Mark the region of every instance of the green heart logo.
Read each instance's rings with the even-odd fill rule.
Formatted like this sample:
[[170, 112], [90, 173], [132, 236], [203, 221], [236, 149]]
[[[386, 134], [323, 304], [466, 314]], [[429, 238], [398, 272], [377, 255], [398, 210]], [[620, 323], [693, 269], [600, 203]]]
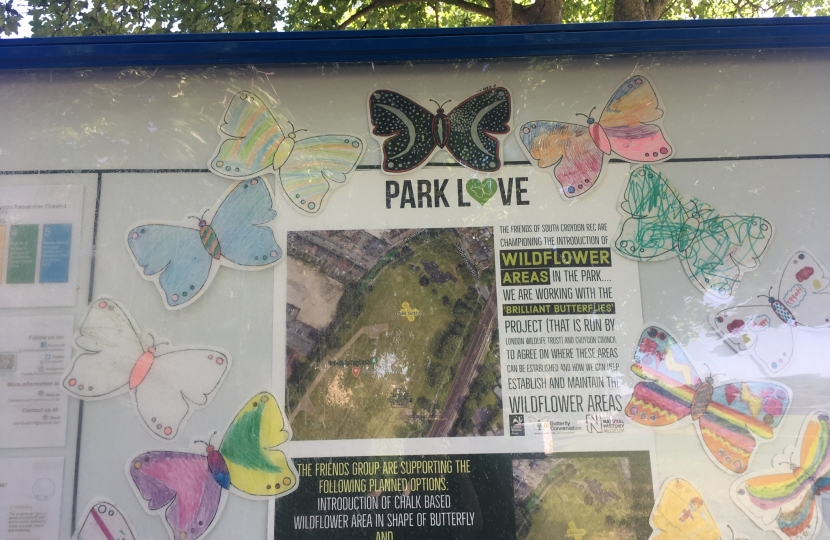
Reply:
[[466, 184], [466, 190], [470, 196], [483, 206], [490, 200], [497, 190], [497, 182], [492, 178], [487, 178], [482, 181], [476, 178], [472, 178]]

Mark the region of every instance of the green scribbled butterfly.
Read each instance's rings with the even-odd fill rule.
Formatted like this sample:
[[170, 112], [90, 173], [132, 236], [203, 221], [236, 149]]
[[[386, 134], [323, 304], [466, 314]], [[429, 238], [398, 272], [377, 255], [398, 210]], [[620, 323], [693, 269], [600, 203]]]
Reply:
[[744, 273], [753, 270], [759, 265], [773, 235], [773, 228], [770, 222], [757, 215], [720, 215], [709, 205], [694, 198], [685, 202], [664, 176], [649, 166], [643, 166], [632, 171], [620, 205], [624, 219], [614, 248], [624, 257], [641, 262], [662, 260], [678, 256], [689, 279], [696, 288], [720, 301], [725, 301], [733, 297]]
[[323, 200], [329, 189], [344, 184], [354, 170], [364, 150], [364, 145], [361, 139], [353, 135], [326, 135], [297, 139], [296, 135], [301, 129], [285, 133], [269, 110], [257, 96], [248, 91], [240, 91], [232, 98], [218, 130], [222, 140], [208, 166], [218, 175], [234, 180], [252, 178], [273, 170], [284, 192], [295, 207], [307, 213], [316, 214], [321, 208]]

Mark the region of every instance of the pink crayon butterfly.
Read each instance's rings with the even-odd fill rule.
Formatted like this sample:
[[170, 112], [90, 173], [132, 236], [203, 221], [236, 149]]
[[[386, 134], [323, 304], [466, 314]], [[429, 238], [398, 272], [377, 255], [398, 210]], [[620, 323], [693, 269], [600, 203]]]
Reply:
[[756, 445], [756, 438], [772, 439], [789, 406], [791, 395], [789, 389], [779, 384], [763, 382], [750, 382], [732, 383], [715, 387], [711, 376], [702, 381], [680, 344], [661, 327], [652, 326], [643, 331], [635, 355], [632, 373], [647, 381], [637, 383], [625, 411], [632, 420], [644, 426], [659, 427], [672, 425], [689, 416], [694, 420], [701, 440], [716, 464], [728, 472], [741, 474], [747, 471]]
[[793, 329], [800, 326], [815, 327], [830, 327], [830, 279], [827, 271], [814, 256], [804, 249], [800, 249], [789, 256], [783, 270], [776, 295], [769, 293], [760, 297], [766, 301], [732, 307], [714, 312], [710, 316], [710, 321], [729, 345], [739, 353], [746, 352], [755, 358], [768, 372], [775, 373], [785, 368], [792, 361], [794, 345]]
[[129, 522], [120, 510], [109, 501], [99, 499], [91, 501], [83, 514], [85, 517], [75, 537], [76, 540], [135, 540], [136, 537]]
[[566, 199], [580, 196], [595, 186], [599, 182], [605, 156], [614, 154], [630, 162], [643, 163], [656, 163], [670, 158], [673, 150], [659, 126], [652, 123], [664, 116], [658, 105], [658, 98], [650, 82], [643, 75], [635, 75], [626, 80], [612, 96], [597, 120], [587, 114], [587, 126], [555, 121], [536, 120], [525, 123], [517, 134], [529, 159], [543, 169], [553, 167], [553, 175], [560, 184], [562, 194]]
[[293, 492], [298, 486], [297, 473], [292, 460], [278, 447], [291, 438], [290, 428], [275, 397], [267, 392], [261, 392], [250, 399], [232, 421], [218, 447], [206, 442], [205, 453], [169, 451], [152, 451], [141, 454], [127, 463], [127, 473], [139, 498], [144, 501], [149, 512], [163, 515], [172, 540], [195, 540], [206, 534], [214, 524], [224, 505], [226, 493], [230, 490], [241, 496], [260, 500], [277, 498]]
[[791, 461], [795, 458], [795, 452], [778, 458], [775, 469], [736, 482], [732, 487], [732, 496], [756, 524], [762, 529], [776, 532], [783, 540], [811, 540], [818, 537], [821, 526], [821, 506], [819, 502], [821, 494], [830, 491], [830, 417], [823, 411], [810, 416], [802, 429], [798, 453], [799, 461], [797, 465]]
[[80, 349], [62, 383], [63, 389], [78, 398], [86, 400], [102, 400], [130, 391], [136, 409], [143, 425], [154, 435], [165, 440], [172, 440], [178, 435], [183, 425], [195, 409], [206, 406], [218, 389], [232, 362], [225, 351], [195, 348], [172, 350], [168, 347], [146, 344], [139, 333], [138, 327], [125, 309], [115, 299], [102, 297], [91, 304], [80, 328], [76, 343]]

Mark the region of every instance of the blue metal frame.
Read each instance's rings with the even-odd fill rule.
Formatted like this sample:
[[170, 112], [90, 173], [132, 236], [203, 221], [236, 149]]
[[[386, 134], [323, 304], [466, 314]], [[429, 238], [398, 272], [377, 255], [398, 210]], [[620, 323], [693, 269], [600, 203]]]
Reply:
[[367, 31], [339, 31], [230, 34], [182, 34], [13, 39], [0, 40], [0, 69], [190, 65], [302, 63], [368, 61], [433, 60], [599, 54], [804, 48], [809, 47], [830, 47], [830, 17], [803, 18], [663, 21], [442, 29]]

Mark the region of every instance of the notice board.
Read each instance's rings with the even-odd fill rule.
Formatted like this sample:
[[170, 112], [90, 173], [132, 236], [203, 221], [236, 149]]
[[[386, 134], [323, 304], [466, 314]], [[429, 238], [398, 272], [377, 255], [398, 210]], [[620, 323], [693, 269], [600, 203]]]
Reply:
[[229, 538], [466, 539], [829, 538], [824, 492], [830, 484], [830, 426], [826, 350], [830, 342], [830, 217], [826, 48], [754, 50], [569, 54], [424, 60], [236, 64], [95, 66], [2, 71], [0, 100], [0, 383], [0, 485], [5, 538]]

